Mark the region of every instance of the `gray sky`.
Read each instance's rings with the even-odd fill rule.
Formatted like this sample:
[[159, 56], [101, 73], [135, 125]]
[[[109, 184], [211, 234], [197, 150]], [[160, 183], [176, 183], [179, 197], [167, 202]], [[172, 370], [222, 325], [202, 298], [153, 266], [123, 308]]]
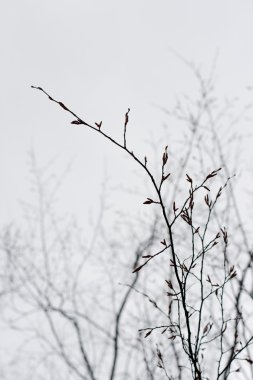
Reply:
[[252, 46], [253, 26], [252, 20], [253, 10], [253, 1], [217, 0], [167, 1], [133, 0], [108, 0], [104, 1], [90, 0], [2, 0], [0, 7], [1, 64], [0, 163], [2, 185], [0, 189], [0, 198], [2, 221], [15, 218], [18, 204], [16, 200], [28, 197], [29, 179], [27, 152], [33, 147], [39, 162], [43, 164], [52, 158], [56, 158], [56, 171], [61, 171], [70, 161], [74, 160], [70, 183], [64, 187], [67, 208], [75, 210], [85, 207], [85, 199], [98, 198], [105, 169], [109, 177], [113, 176], [114, 166], [126, 165], [118, 157], [118, 153], [90, 132], [69, 126], [71, 118], [58, 107], [46, 99], [42, 94], [31, 89], [30, 85], [39, 85], [69, 106], [81, 116], [92, 122], [103, 120], [103, 126], [119, 137], [126, 109], [131, 106], [131, 141], [138, 146], [142, 141], [159, 132], [159, 128], [165, 117], [154, 104], [166, 107], [173, 106], [176, 95], [183, 91], [188, 92], [195, 87], [192, 75], [170, 50], [174, 49], [188, 59], [201, 64], [207, 73], [217, 52], [219, 56], [217, 66], [217, 91], [221, 97], [237, 95], [245, 103], [251, 102], [252, 93], [245, 88], [253, 84], [252, 72], [253, 62]]
[[[91, 131], [70, 124], [72, 118], [58, 106], [50, 101], [41, 93], [31, 89], [31, 85], [41, 86], [58, 100], [63, 102], [84, 119], [92, 123], [103, 120], [103, 129], [121, 140], [125, 113], [130, 106], [129, 142], [142, 156], [150, 146], [148, 142], [159, 135], [166, 117], [156, 105], [169, 108], [174, 106], [177, 95], [183, 92], [190, 94], [196, 92], [196, 82], [190, 70], [172, 53], [173, 49], [189, 60], [201, 65], [206, 74], [210, 71], [214, 58], [218, 55], [216, 73], [216, 93], [221, 99], [238, 96], [242, 105], [252, 103], [253, 33], [253, 0], [99, 0], [0, 0], [0, 46], [1, 50], [0, 91], [0, 168], [1, 176], [0, 197], [0, 226], [21, 216], [19, 200], [31, 200], [28, 152], [33, 149], [40, 165], [45, 165], [53, 158], [52, 170], [58, 177], [71, 162], [72, 168], [60, 191], [60, 213], [72, 213], [87, 222], [91, 211], [97, 214], [102, 188], [102, 182], [106, 177], [110, 178], [110, 189], [114, 189], [108, 204], [119, 210], [123, 209], [123, 202], [129, 210], [143, 210], [142, 197], [138, 202], [132, 201], [132, 194], [115, 196], [119, 183], [127, 187], [131, 181], [131, 174], [135, 167], [113, 147]], [[252, 137], [243, 144], [245, 169], [251, 169], [252, 153]], [[135, 176], [133, 188], [140, 188], [144, 177]], [[251, 123], [242, 124], [242, 133], [251, 132]], [[16, 335], [7, 337], [11, 342], [16, 339]], [[181, 130], [171, 132], [181, 135]], [[118, 221], [113, 214], [112, 219]]]

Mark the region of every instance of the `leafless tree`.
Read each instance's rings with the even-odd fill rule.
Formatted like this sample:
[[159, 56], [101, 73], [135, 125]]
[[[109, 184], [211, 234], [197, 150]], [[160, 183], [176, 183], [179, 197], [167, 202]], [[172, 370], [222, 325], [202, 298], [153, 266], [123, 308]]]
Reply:
[[[119, 242], [125, 240], [122, 230], [118, 229], [116, 243], [114, 238], [107, 237], [103, 230], [103, 218], [105, 211], [105, 198], [101, 196], [101, 205], [93, 236], [86, 242], [76, 222], [56, 215], [54, 209], [55, 192], [60, 179], [51, 177], [49, 168], [39, 168], [33, 153], [31, 159], [32, 189], [37, 197], [35, 203], [24, 203], [27, 227], [17, 231], [16, 226], [8, 226], [1, 234], [1, 251], [6, 254], [3, 260], [2, 286], [2, 317], [13, 329], [25, 332], [26, 342], [22, 342], [15, 355], [15, 360], [22, 368], [26, 360], [24, 377], [36, 378], [52, 372], [53, 379], [56, 373], [59, 378], [102, 379], [129, 378], [131, 371], [141, 371], [148, 379], [157, 369], [145, 359], [147, 349], [131, 327], [141, 321], [137, 314], [140, 308], [132, 296], [140, 277], [139, 272], [132, 276], [130, 269], [135, 266], [140, 256], [153, 246], [156, 233], [157, 222], [154, 218], [147, 228], [148, 233], [144, 235], [142, 240], [138, 239], [129, 228], [127, 241], [131, 242], [132, 255], [123, 253], [131, 248]], [[28, 359], [23, 357], [24, 352], [32, 350], [33, 355]], [[136, 370], [137, 361], [143, 364]], [[129, 286], [118, 285], [127, 281]]]
[[[80, 117], [62, 102], [56, 100], [40, 87], [33, 87], [46, 95], [74, 118], [70, 124], [92, 130], [129, 156], [146, 175], [152, 186], [152, 191], [143, 201], [144, 206], [150, 208], [150, 223], [141, 223], [146, 236], [141, 240], [132, 230], [127, 240], [118, 234], [116, 247], [103, 233], [103, 225], [97, 225], [91, 247], [84, 246], [73, 224], [59, 228], [59, 222], [52, 213], [52, 205], [45, 195], [42, 174], [37, 168], [33, 168], [38, 197], [38, 207], [27, 219], [32, 222], [27, 239], [11, 228], [7, 228], [2, 237], [2, 249], [6, 256], [6, 274], [5, 291], [13, 309], [6, 317], [14, 327], [31, 331], [31, 338], [42, 343], [36, 355], [60, 378], [101, 379], [225, 379], [229, 378], [252, 379], [252, 350], [252, 251], [241, 213], [240, 203], [234, 191], [234, 165], [228, 165], [229, 148], [237, 139], [231, 139], [233, 125], [240, 120], [243, 112], [232, 119], [228, 110], [235, 105], [228, 100], [224, 106], [217, 101], [214, 95], [213, 71], [207, 79], [202, 76], [200, 70], [190, 63], [199, 84], [199, 95], [197, 99], [187, 98], [178, 101], [176, 108], [168, 114], [188, 126], [181, 144], [167, 145], [164, 137], [158, 172], [152, 170], [149, 156], [140, 157], [128, 147], [127, 134], [129, 124], [130, 108], [125, 114], [122, 131], [122, 141], [117, 141], [105, 132], [102, 122], [90, 123]], [[133, 254], [121, 255], [116, 257], [115, 252], [127, 252]], [[228, 134], [226, 124], [230, 130]]]

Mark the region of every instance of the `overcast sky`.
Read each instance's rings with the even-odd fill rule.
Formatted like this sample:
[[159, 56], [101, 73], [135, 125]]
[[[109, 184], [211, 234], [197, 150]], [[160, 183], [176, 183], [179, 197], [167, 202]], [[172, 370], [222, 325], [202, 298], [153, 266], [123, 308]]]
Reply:
[[164, 120], [164, 115], [155, 105], [173, 107], [176, 95], [184, 91], [189, 93], [194, 86], [192, 75], [187, 68], [170, 50], [174, 49], [188, 59], [202, 65], [204, 71], [208, 72], [217, 53], [217, 90], [220, 97], [237, 96], [245, 103], [251, 102], [253, 93], [246, 88], [253, 85], [252, 71], [253, 63], [252, 45], [253, 29], [253, 2], [249, 0], [193, 0], [189, 1], [159, 0], [103, 0], [2, 0], [0, 6], [1, 70], [0, 155], [1, 185], [0, 190], [1, 222], [15, 218], [19, 199], [27, 199], [29, 186], [28, 151], [33, 148], [41, 165], [56, 157], [56, 171], [63, 169], [69, 162], [73, 162], [71, 184], [66, 185], [66, 198], [73, 209], [80, 208], [80, 198], [99, 197], [104, 172], [111, 176], [110, 165], [118, 159], [118, 154], [90, 132], [69, 126], [71, 118], [58, 107], [37, 91], [30, 89], [31, 85], [41, 86], [53, 96], [62, 101], [87, 120], [92, 122], [103, 120], [103, 126], [118, 136], [127, 108], [131, 106], [131, 121], [136, 141], [155, 135]]

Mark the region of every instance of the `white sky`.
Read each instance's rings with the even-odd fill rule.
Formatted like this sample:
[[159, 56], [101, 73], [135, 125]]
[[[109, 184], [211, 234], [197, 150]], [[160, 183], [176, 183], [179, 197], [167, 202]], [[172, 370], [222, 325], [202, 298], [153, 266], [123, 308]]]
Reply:
[[[143, 149], [143, 143], [160, 133], [165, 116], [154, 104], [172, 108], [178, 93], [195, 91], [195, 82], [190, 71], [169, 49], [173, 49], [188, 59], [202, 65], [204, 71], [208, 72], [217, 53], [219, 57], [217, 64], [217, 93], [221, 98], [238, 96], [244, 104], [252, 103], [253, 91], [247, 90], [247, 86], [253, 86], [253, 4], [252, 0], [67, 0], [0, 0], [0, 133], [0, 171], [1, 175], [0, 198], [0, 226], [20, 216], [19, 199], [29, 200], [29, 181], [28, 152], [33, 148], [39, 162], [43, 165], [52, 159], [56, 159], [52, 170], [58, 175], [72, 161], [72, 170], [61, 189], [62, 199], [61, 203], [62, 212], [78, 214], [87, 220], [89, 216], [89, 210], [97, 211], [101, 189], [101, 184], [105, 177], [114, 178], [113, 184], [127, 184], [134, 166], [115, 149], [90, 131], [70, 125], [71, 118], [59, 107], [37, 91], [31, 89], [30, 85], [41, 86], [55, 98], [62, 101], [82, 117], [91, 122], [103, 120], [103, 127], [115, 136], [121, 137], [125, 112], [131, 107], [129, 131], [129, 137], [136, 150]], [[252, 153], [252, 137], [244, 146], [247, 167], [251, 169]], [[131, 194], [123, 200], [134, 209], [138, 204], [131, 202]], [[122, 200], [111, 199], [118, 204], [122, 207]], [[142, 183], [142, 176], [133, 187]], [[143, 208], [141, 200], [138, 207]]]
[[161, 0], [103, 0], [2, 0], [0, 6], [0, 37], [1, 41], [0, 102], [1, 106], [0, 119], [0, 167], [2, 184], [0, 191], [1, 222], [15, 218], [18, 206], [17, 199], [28, 199], [28, 178], [27, 153], [32, 146], [42, 165], [53, 157], [57, 158], [56, 170], [61, 170], [74, 158], [72, 180], [65, 188], [66, 210], [85, 208], [85, 200], [99, 196], [105, 168], [109, 177], [113, 176], [115, 164], [127, 171], [127, 165], [111, 147], [90, 132], [69, 126], [71, 118], [42, 94], [31, 89], [30, 85], [39, 85], [91, 122], [103, 120], [103, 126], [119, 137], [127, 107], [131, 107], [132, 138], [138, 142], [155, 134], [164, 119], [164, 115], [152, 105], [173, 106], [176, 94], [190, 91], [193, 86], [192, 74], [170, 51], [171, 47], [188, 59], [201, 64], [207, 73], [217, 52], [219, 56], [217, 67], [217, 87], [220, 97], [237, 95], [246, 103], [251, 101], [253, 92], [247, 91], [245, 87], [253, 85], [252, 71], [253, 65], [252, 43], [253, 31], [253, 2], [249, 0], [193, 0], [189, 1]]

